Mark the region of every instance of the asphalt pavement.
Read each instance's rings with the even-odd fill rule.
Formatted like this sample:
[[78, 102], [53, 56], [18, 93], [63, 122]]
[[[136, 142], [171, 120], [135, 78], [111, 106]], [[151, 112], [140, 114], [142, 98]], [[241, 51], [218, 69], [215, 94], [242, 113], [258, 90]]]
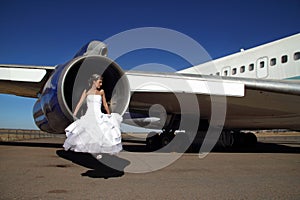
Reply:
[[[171, 199], [300, 199], [300, 137], [288, 138], [274, 140], [270, 137], [260, 141], [256, 147], [250, 149], [216, 150], [208, 154], [203, 158], [199, 158], [198, 152], [191, 152], [183, 154], [173, 153], [147, 153], [143, 144], [136, 144], [124, 143], [125, 151], [116, 156], [104, 155], [100, 161], [96, 160], [92, 155], [83, 153], [67, 152], [62, 149], [63, 138], [45, 138], [14, 142], [0, 142], [0, 199], [74, 199]], [[168, 163], [164, 162], [173, 157], [177, 158]], [[144, 167], [144, 172], [138, 171], [140, 166]], [[152, 162], [151, 158], [160, 158]], [[140, 162], [136, 166], [136, 161]]]

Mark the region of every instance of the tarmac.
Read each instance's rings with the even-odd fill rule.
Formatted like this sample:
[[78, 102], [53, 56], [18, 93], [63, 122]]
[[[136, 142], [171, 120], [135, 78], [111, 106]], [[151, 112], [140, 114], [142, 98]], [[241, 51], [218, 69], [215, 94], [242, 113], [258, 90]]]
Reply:
[[[147, 173], [134, 173], [130, 167], [133, 163], [132, 157], [136, 155], [148, 155], [145, 149], [145, 145], [141, 143], [123, 143], [124, 151], [117, 156], [104, 155], [99, 161], [89, 154], [71, 152], [63, 150], [62, 145], [64, 138], [44, 138], [0, 143], [0, 199], [6, 200], [15, 199], [81, 199], [202, 199], [300, 199], [300, 136], [280, 136], [276, 137], [260, 137], [256, 147], [245, 149], [221, 150], [215, 150], [203, 158], [199, 158], [198, 152], [191, 152], [183, 154], [173, 153], [150, 153], [150, 158], [162, 155], [166, 158], [179, 156], [176, 160], [163, 167], [153, 170], [150, 165]], [[116, 164], [107, 166], [105, 160]], [[147, 156], [144, 162], [147, 166]], [[157, 163], [163, 163], [163, 159]]]

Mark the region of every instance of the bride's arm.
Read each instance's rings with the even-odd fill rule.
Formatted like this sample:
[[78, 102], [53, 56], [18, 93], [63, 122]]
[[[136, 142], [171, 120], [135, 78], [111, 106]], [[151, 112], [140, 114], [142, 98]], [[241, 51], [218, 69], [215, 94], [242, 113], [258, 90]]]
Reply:
[[78, 103], [77, 104], [75, 109], [73, 115], [76, 116], [84, 101], [87, 95], [86, 90], [84, 90]]
[[110, 115], [110, 112], [106, 99], [104, 90], [102, 90], [100, 91], [102, 98], [102, 102], [105, 109], [108, 115], [109, 113]]

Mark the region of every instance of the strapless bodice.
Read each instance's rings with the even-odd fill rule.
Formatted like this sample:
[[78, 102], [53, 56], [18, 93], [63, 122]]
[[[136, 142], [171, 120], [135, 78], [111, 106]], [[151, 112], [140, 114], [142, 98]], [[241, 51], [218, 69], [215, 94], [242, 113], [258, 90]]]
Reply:
[[87, 113], [91, 113], [91, 112], [96, 114], [100, 112], [101, 114], [102, 97], [101, 95], [88, 95], [86, 100], [87, 102]]

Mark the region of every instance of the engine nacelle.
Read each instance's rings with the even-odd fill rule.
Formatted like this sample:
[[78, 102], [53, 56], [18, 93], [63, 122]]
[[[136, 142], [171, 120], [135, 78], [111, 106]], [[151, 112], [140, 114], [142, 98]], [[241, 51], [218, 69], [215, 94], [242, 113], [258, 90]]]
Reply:
[[87, 56], [77, 57], [66, 64], [57, 66], [54, 72], [45, 85], [43, 91], [34, 106], [33, 110], [35, 122], [36, 124], [41, 130], [52, 133], [63, 133], [65, 128], [74, 121], [75, 117], [72, 114], [79, 100], [84, 89], [89, 89], [88, 80], [92, 74], [98, 74], [103, 76], [103, 84], [102, 86], [105, 91], [106, 98], [109, 103], [111, 111], [123, 115], [128, 106], [130, 98], [130, 88], [128, 80], [120, 66], [109, 58], [102, 56], [92, 56]]

